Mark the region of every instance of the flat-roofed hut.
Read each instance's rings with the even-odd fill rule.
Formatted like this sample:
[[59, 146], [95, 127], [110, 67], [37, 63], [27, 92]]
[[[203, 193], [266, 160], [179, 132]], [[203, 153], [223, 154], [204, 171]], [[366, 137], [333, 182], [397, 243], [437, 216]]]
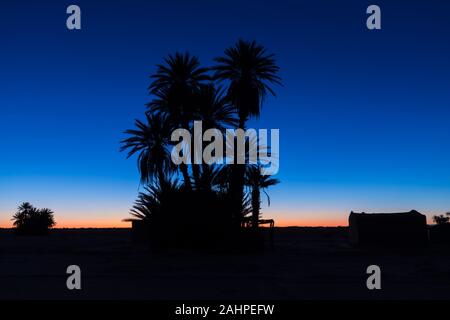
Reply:
[[393, 213], [359, 213], [351, 212], [349, 218], [349, 232], [350, 242], [355, 245], [360, 245], [405, 246], [411, 246], [424, 245], [428, 243], [428, 229], [426, 220], [426, 216], [414, 210], [409, 212]]

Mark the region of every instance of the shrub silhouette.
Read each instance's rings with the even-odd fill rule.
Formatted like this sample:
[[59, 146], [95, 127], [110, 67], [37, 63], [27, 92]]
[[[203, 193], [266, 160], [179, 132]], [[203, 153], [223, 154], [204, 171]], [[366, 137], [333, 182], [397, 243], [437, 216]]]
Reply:
[[[240, 219], [234, 222], [231, 215], [229, 193], [203, 189], [190, 190], [185, 188], [176, 180], [159, 182], [146, 186], [139, 195], [130, 213], [132, 217], [123, 221], [142, 220], [146, 222], [151, 245], [156, 248], [190, 248], [203, 249], [223, 247], [232, 243], [239, 234]], [[251, 215], [250, 201], [246, 198], [242, 206], [242, 215]]]
[[13, 219], [13, 224], [15, 229], [15, 233], [21, 235], [43, 235], [48, 234], [49, 230], [56, 224], [54, 220], [53, 212], [47, 208], [42, 209], [38, 209], [33, 206], [28, 202], [24, 202], [18, 207], [18, 211], [14, 214]]
[[445, 214], [447, 215], [446, 216], [442, 215], [434, 216], [433, 219], [436, 225], [432, 226], [430, 229], [430, 237], [432, 242], [437, 243], [443, 243], [450, 244], [450, 212], [449, 212]]
[[448, 216], [441, 215], [435, 216], [433, 216], [433, 221], [438, 225], [449, 223], [450, 219], [450, 212], [449, 212], [445, 214]]

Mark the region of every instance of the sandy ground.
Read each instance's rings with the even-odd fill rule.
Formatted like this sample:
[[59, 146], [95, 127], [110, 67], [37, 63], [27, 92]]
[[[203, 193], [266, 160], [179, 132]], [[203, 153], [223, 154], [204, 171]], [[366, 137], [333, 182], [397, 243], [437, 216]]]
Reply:
[[[15, 237], [10, 230], [0, 230], [0, 299], [226, 299], [450, 299], [450, 248], [433, 246], [414, 252], [395, 250], [375, 252], [353, 248], [347, 243], [346, 229], [332, 228], [281, 228], [276, 230], [276, 243], [274, 248], [261, 253], [245, 254], [204, 254], [181, 251], [177, 252], [153, 254], [143, 245], [133, 244], [130, 240], [130, 229], [116, 229], [54, 230], [49, 237]], [[66, 267], [73, 264], [80, 265], [82, 272], [82, 291], [71, 291], [66, 288]], [[366, 267], [372, 264], [380, 265], [382, 272], [382, 290], [369, 291], [366, 286]]]

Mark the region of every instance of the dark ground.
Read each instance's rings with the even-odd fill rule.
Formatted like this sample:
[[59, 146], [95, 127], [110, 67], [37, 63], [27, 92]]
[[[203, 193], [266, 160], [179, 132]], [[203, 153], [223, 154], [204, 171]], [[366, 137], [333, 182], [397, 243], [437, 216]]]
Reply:
[[[130, 229], [80, 229], [56, 230], [48, 237], [15, 237], [10, 230], [0, 230], [0, 299], [230, 299], [450, 299], [450, 247], [431, 246], [414, 252], [402, 250], [372, 251], [352, 248], [347, 241], [346, 228], [277, 228], [275, 248], [261, 253], [245, 254], [204, 254], [182, 251], [163, 254], [150, 254], [145, 246], [134, 244], [130, 241]], [[66, 287], [66, 267], [73, 264], [80, 265], [82, 272], [82, 291], [69, 291]], [[382, 290], [370, 291], [366, 288], [366, 267], [372, 264], [380, 265], [382, 272]]]

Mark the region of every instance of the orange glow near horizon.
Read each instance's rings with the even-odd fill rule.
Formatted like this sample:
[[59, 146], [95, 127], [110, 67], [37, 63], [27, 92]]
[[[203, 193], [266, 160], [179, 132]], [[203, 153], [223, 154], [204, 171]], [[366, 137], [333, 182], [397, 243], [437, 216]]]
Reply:
[[[81, 221], [66, 219], [68, 220], [61, 220], [57, 222], [55, 228], [127, 228], [131, 227], [131, 223], [118, 220], [106, 220], [108, 219], [100, 220], [85, 220]], [[326, 227], [347, 226], [348, 224], [346, 219], [333, 220], [335, 219], [300, 219], [296, 220], [292, 219], [275, 219], [275, 226], [278, 227], [301, 226], [314, 227]], [[10, 221], [0, 220], [0, 228], [12, 228], [12, 222]]]
[[[56, 224], [54, 228], [127, 228], [131, 227], [131, 222], [126, 222], [110, 220], [86, 220], [82, 221], [66, 220], [62, 220]], [[0, 221], [0, 228], [13, 228], [12, 222]]]
[[280, 219], [279, 221], [275, 220], [275, 226], [278, 227], [302, 226], [307, 227], [329, 227], [348, 226], [348, 222], [347, 219], [338, 220], [328, 219], [320, 219], [312, 220], [304, 219], [296, 220]]

